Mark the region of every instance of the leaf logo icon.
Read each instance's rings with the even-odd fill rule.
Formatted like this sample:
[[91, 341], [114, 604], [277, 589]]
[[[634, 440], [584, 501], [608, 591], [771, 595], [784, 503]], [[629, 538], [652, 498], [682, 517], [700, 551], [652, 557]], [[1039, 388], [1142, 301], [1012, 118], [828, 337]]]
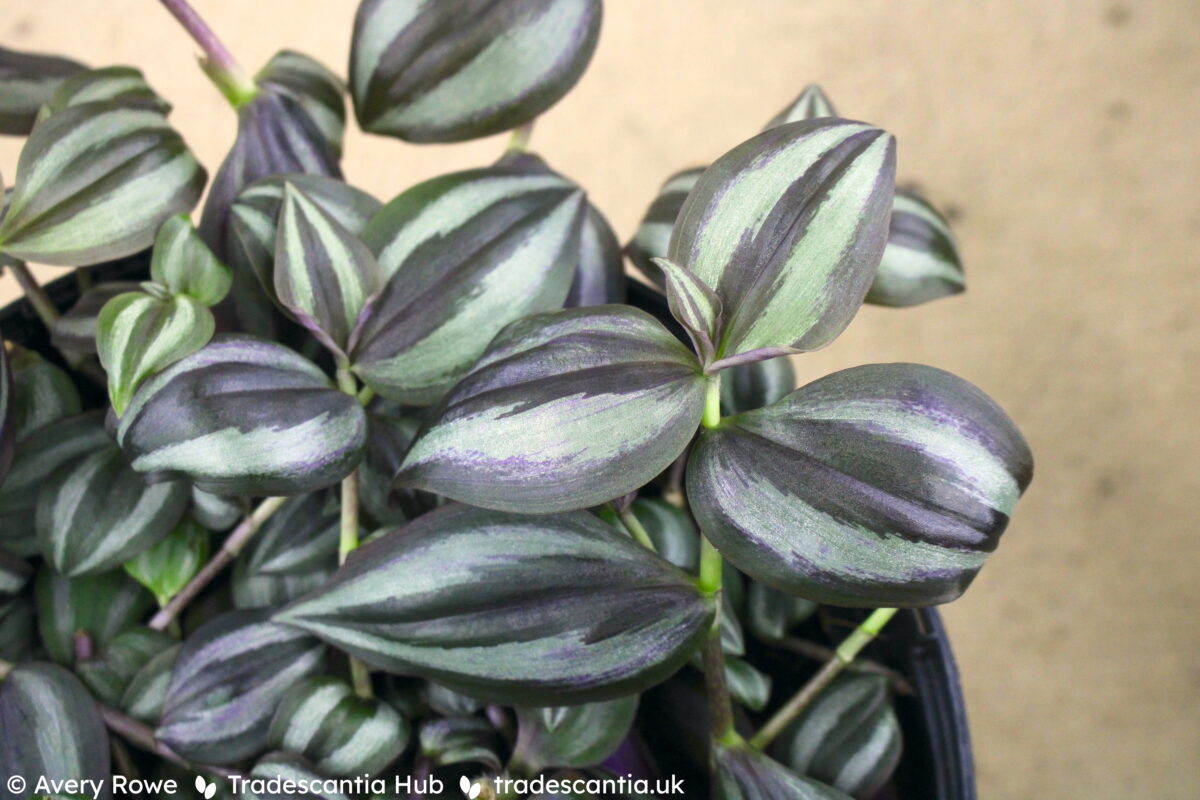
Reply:
[[207, 800], [212, 800], [216, 792], [216, 786], [215, 782], [210, 784], [206, 782], [205, 778], [201, 776], [197, 776], [195, 780], [195, 789]]
[[471, 782], [465, 775], [460, 778], [460, 788], [464, 795], [470, 800], [474, 800], [480, 795], [482, 787], [479, 784]]

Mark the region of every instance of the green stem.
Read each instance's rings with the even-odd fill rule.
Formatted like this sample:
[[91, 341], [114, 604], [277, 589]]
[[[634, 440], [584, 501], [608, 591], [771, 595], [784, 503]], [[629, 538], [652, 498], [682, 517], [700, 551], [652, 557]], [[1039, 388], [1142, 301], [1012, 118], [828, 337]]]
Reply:
[[720, 384], [720, 374], [710, 376], [707, 388], [704, 411], [701, 424], [706, 428], [714, 428], [719, 426], [721, 419]]
[[731, 745], [742, 741], [734, 728], [732, 704], [726, 681], [724, 655], [721, 644], [720, 623], [720, 605], [717, 604], [717, 617], [703, 645], [702, 652], [706, 691], [710, 712], [712, 732], [715, 741], [724, 745]]
[[200, 64], [203, 70], [235, 109], [239, 108], [254, 99], [258, 93], [258, 87], [208, 25], [190, 5], [186, 0], [159, 0], [205, 52]]
[[850, 664], [867, 644], [872, 641], [897, 612], [897, 608], [880, 608], [871, 613], [835, 650], [833, 656], [822, 667], [750, 740], [751, 746], [763, 750], [798, 717], [803, 711], [823, 690], [829, 686], [838, 674]]
[[628, 507], [617, 512], [622, 522], [633, 537], [636, 540], [645, 547], [653, 552], [658, 552], [648, 532], [632, 510]]
[[227, 565], [231, 563], [268, 518], [286, 501], [286, 497], [273, 497], [263, 500], [239, 525], [226, 539], [221, 548], [191, 581], [160, 610], [148, 623], [149, 627], [159, 630], [165, 630], [178, 616], [182, 611]]
[[43, 288], [37, 281], [24, 261], [12, 261], [9, 266], [13, 274], [33, 308], [35, 312], [49, 331], [60, 315], [57, 308]]
[[512, 152], [523, 152], [527, 151], [536, 119], [527, 122], [513, 130], [507, 146], [507, 151]]
[[701, 536], [700, 568], [698, 586], [706, 595], [714, 596], [722, 589], [722, 573], [723, 561], [720, 553], [705, 536]]
[[[339, 565], [344, 564], [350, 553], [359, 547], [359, 514], [360, 504], [359, 493], [360, 485], [359, 472], [357, 468], [344, 478], [341, 484], [341, 505], [339, 551]], [[357, 695], [363, 698], [371, 698], [374, 694], [368, 667], [354, 656], [350, 656], [350, 668], [353, 686]], [[359, 391], [356, 380], [347, 367], [343, 366], [337, 369], [336, 375], [339, 388], [349, 396], [359, 398]]]

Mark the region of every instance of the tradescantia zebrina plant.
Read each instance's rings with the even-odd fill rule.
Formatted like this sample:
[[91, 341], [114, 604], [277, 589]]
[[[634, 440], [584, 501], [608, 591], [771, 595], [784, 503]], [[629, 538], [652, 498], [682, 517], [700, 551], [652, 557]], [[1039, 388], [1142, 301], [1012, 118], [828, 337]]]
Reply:
[[[64, 59], [0, 49], [0, 132], [27, 136], [0, 219], [0, 257], [22, 284], [49, 337], [15, 336], [0, 356], [0, 773], [94, 780], [111, 774], [171, 776], [206, 790], [214, 776], [319, 780], [323, 796], [549, 796], [533, 779], [566, 781], [571, 797], [648, 794], [666, 767], [683, 773], [686, 797], [863, 799], [891, 783], [908, 735], [891, 703], [913, 687], [902, 667], [859, 656], [898, 611], [958, 598], [995, 548], [1033, 469], [1029, 449], [1011, 419], [976, 386], [931, 366], [886, 363], [852, 367], [797, 387], [789, 358], [828, 345], [866, 303], [908, 307], [963, 290], [961, 262], [946, 219], [918, 194], [896, 190], [896, 141], [879, 127], [839, 117], [821, 89], [810, 86], [764, 128], [711, 163], [670, 177], [625, 250], [584, 189], [529, 149], [532, 124], [578, 81], [600, 40], [601, 0], [365, 0], [344, 22], [352, 57], [344, 76], [299, 52], [283, 51], [251, 78], [184, 0], [161, 0], [204, 50], [203, 66], [237, 114], [238, 132], [193, 224], [206, 176], [169, 118], [171, 107], [133, 66], [86, 67]], [[363, 130], [415, 142], [450, 142], [515, 131], [497, 161], [374, 196], [342, 180], [346, 91]], [[63, 308], [34, 282], [26, 261], [77, 268], [78, 298]], [[627, 281], [625, 255], [662, 291]]]

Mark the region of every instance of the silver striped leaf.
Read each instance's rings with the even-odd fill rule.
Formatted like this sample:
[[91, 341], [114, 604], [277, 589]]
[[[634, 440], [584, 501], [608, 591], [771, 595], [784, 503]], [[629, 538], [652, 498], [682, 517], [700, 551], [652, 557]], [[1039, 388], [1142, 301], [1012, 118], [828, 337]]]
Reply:
[[704, 635], [713, 618], [711, 602], [698, 591], [692, 578], [587, 512], [550, 516], [511, 515], [453, 504], [436, 510], [359, 548], [324, 587], [280, 611], [275, 619], [310, 632], [382, 670], [427, 678], [477, 698], [519, 704], [569, 704], [622, 697], [656, 684], [677, 670]]
[[28, 562], [0, 547], [0, 602], [18, 594], [25, 587], [33, 573], [33, 568]]
[[633, 695], [603, 702], [571, 706], [534, 708], [520, 707], [516, 709], [518, 734], [509, 768], [516, 768], [520, 774], [534, 775], [553, 767], [581, 768], [599, 765], [615, 752], [632, 728], [637, 711], [639, 696]]
[[482, 507], [530, 513], [548, 513], [590, 507], [627, 494], [643, 486], [673, 462], [692, 438], [702, 416], [706, 381], [693, 354], [647, 313], [625, 306], [600, 306], [531, 316], [510, 325], [492, 343], [467, 376], [445, 397], [435, 421], [416, 439], [395, 479], [398, 485], [418, 488]]
[[421, 183], [389, 202], [369, 223], [362, 236], [376, 254], [388, 282], [363, 325], [352, 359], [355, 371], [366, 384], [385, 397], [417, 406], [435, 402], [465, 373], [504, 326], [528, 314], [562, 308], [576, 268], [586, 203], [583, 191], [556, 175], [532, 174], [519, 169], [491, 167], [449, 174]]
[[374, 197], [337, 179], [321, 175], [293, 174], [266, 178], [249, 185], [238, 194], [230, 210], [231, 249], [229, 253], [230, 263], [238, 270], [247, 271], [254, 275], [269, 295], [275, 297], [275, 259], [278, 220], [283, 203], [285, 183], [297, 187], [304, 195], [345, 229], [355, 236], [361, 235], [368, 222], [383, 205]]
[[[334, 791], [338, 784], [328, 780], [326, 776], [318, 772], [302, 758], [293, 753], [275, 752], [263, 756], [250, 771], [250, 786], [259, 792], [248, 790], [242, 793], [243, 800], [351, 800], [350, 796]], [[296, 790], [289, 793], [286, 788], [303, 785], [304, 791]]]
[[838, 677], [771, 745], [771, 754], [797, 772], [827, 783], [860, 800], [872, 797], [888, 781], [899, 762], [903, 746], [900, 726], [889, 696], [886, 677], [877, 674], [849, 673]]
[[160, 720], [172, 672], [180, 650], [180, 645], [174, 645], [154, 655], [139, 668], [130, 679], [124, 692], [117, 704], [126, 714], [151, 726], [156, 726]]
[[149, 86], [142, 71], [133, 66], [110, 66], [80, 72], [66, 78], [58, 86], [46, 104], [49, 114], [57, 113], [69, 107], [95, 102], [111, 102], [128, 108], [148, 110], [167, 116], [171, 110], [171, 105]]
[[104, 305], [113, 298], [124, 293], [140, 291], [142, 287], [141, 283], [130, 281], [114, 281], [98, 284], [84, 291], [74, 305], [50, 325], [51, 343], [57, 348], [79, 354], [96, 354], [96, 337], [99, 315]]
[[82, 267], [127, 256], [149, 247], [163, 220], [194, 207], [204, 187], [205, 173], [165, 117], [154, 111], [128, 108], [111, 101], [75, 105], [49, 117], [33, 131], [21, 153], [9, 208], [0, 225], [0, 249], [12, 257], [48, 264]]
[[965, 290], [965, 278], [955, 238], [946, 219], [923, 197], [915, 192], [901, 190], [895, 195], [888, 242], [875, 279], [866, 297], [866, 302], [878, 305], [898, 307], [912, 306], [960, 293]]
[[38, 552], [35, 517], [39, 490], [53, 472], [63, 465], [110, 444], [111, 440], [104, 429], [102, 412], [94, 411], [58, 420], [38, 428], [19, 440], [8, 476], [0, 487], [0, 544], [18, 555], [29, 556]]
[[420, 421], [414, 417], [379, 413], [369, 408], [367, 449], [359, 471], [360, 486], [359, 491], [361, 506], [378, 526], [400, 524], [429, 510], [435, 501], [431, 496], [412, 490], [392, 488], [392, 481], [420, 428]]
[[772, 678], [742, 658], [734, 656], [726, 656], [724, 660], [726, 682], [729, 693], [733, 700], [751, 711], [762, 711], [770, 701], [772, 685]]
[[727, 416], [753, 410], [778, 401], [795, 389], [795, 374], [789, 358], [781, 357], [735, 366], [721, 372], [721, 406], [723, 415]]
[[769, 757], [743, 743], [729, 745], [718, 743], [713, 746], [714, 772], [713, 800], [763, 800], [776, 798], [790, 800], [852, 800], [844, 792], [811, 779], [798, 775]]
[[105, 304], [97, 320], [97, 355], [107, 374], [109, 395], [112, 407], [118, 416], [125, 412], [135, 392], [148, 378], [202, 348], [211, 338], [215, 329], [215, 319], [205, 304], [187, 295], [168, 295], [152, 285], [147, 285], [156, 293], [134, 292], [118, 295]]
[[411, 733], [411, 726], [393, 707], [379, 699], [358, 697], [346, 681], [330, 676], [318, 676], [298, 683], [289, 690], [278, 707], [270, 725], [268, 747], [302, 755], [320, 773], [337, 777], [376, 776], [395, 761], [407, 746]]
[[488, 721], [476, 716], [465, 717], [428, 718], [422, 722], [418, 737], [418, 757], [433, 767], [474, 764], [479, 765], [489, 772], [498, 772], [503, 765], [500, 757], [501, 741], [497, 731]]
[[86, 634], [93, 648], [102, 648], [123, 631], [138, 625], [154, 604], [152, 597], [119, 569], [109, 573], [71, 578], [61, 576], [45, 565], [35, 578], [35, 594], [38, 612], [38, 626], [43, 647], [54, 661], [70, 666], [76, 659], [76, 634]]
[[241, 191], [251, 183], [270, 176], [302, 173], [342, 177], [337, 158], [323, 134], [301, 104], [281, 90], [265, 85], [255, 98], [238, 109], [238, 133], [231, 149], [212, 182], [201, 218], [200, 233], [219, 258], [234, 267], [233, 285], [225, 306], [235, 317], [240, 330], [270, 338], [278, 335], [278, 315], [269, 297], [258, 282], [234, 262], [237, 245], [230, 221], [231, 206]]
[[547, 110], [572, 88], [587, 67], [598, 41], [602, 12], [602, 0], [512, 0], [501, 4], [480, 0], [362, 0], [356, 15], [350, 62], [350, 87], [358, 122], [364, 130], [417, 142], [452, 142], [482, 137], [517, 127]]
[[[186, 476], [204, 490], [218, 494], [259, 496], [299, 494], [336, 484], [356, 467], [363, 453], [366, 426], [365, 415], [357, 399], [337, 390], [319, 367], [283, 346], [247, 336], [221, 335], [205, 347], [144, 382], [120, 421], [116, 438], [137, 471]], [[193, 399], [203, 396], [203, 405]]]
[[165, 220], [157, 235], [151, 260], [151, 278], [173, 295], [186, 295], [207, 306], [214, 306], [223, 299], [230, 289], [232, 278], [230, 269], [218, 259], [204, 242], [185, 213]]
[[23, 52], [0, 47], [0, 134], [25, 136], [31, 132], [41, 107], [48, 101], [58, 86], [66, 77], [85, 70], [85, 66], [72, 60], [55, 56]]
[[685, 329], [703, 363], [707, 365], [714, 361], [723, 323], [723, 304], [717, 294], [688, 270], [666, 259], [654, 259], [654, 263], [662, 273], [670, 310], [674, 318]]
[[820, 603], [843, 606], [904, 607], [950, 602], [964, 591], [996, 546], [1017, 500], [1032, 478], [1032, 457], [1023, 436], [1002, 409], [976, 387], [942, 370], [914, 364], [875, 364], [843, 370], [801, 388], [771, 406], [726, 419], [719, 428], [705, 431], [693, 448], [687, 474], [687, 497], [704, 533], [731, 563], [758, 581]]
[[235, 607], [241, 609], [263, 608], [281, 605], [320, 587], [337, 568], [340, 519], [340, 507], [333, 497], [325, 493], [317, 492], [289, 498], [265, 523], [246, 548], [235, 560], [232, 577], [232, 594]]
[[175, 640], [167, 633], [144, 627], [135, 627], [122, 632], [100, 649], [90, 658], [77, 661], [75, 671], [85, 685], [100, 702], [109, 705], [115, 705], [119, 703], [135, 675], [157, 655], [172, 648]]
[[291, 98], [304, 110], [320, 132], [336, 158], [342, 157], [346, 113], [344, 96], [347, 89], [342, 79], [328, 68], [308, 55], [285, 49], [275, 54], [255, 77], [256, 83]]
[[[183, 516], [164, 538], [125, 562], [123, 566], [126, 572], [154, 595], [160, 606], [164, 606], [188, 584], [207, 562], [210, 550], [210, 532], [189, 516]], [[191, 499], [190, 487], [184, 487], [187, 494], [184, 505]]]
[[653, 259], [667, 257], [671, 234], [685, 200], [705, 169], [704, 167], [692, 167], [673, 174], [664, 183], [639, 224], [632, 239], [625, 245], [625, 253], [642, 274], [658, 287], [665, 288], [665, 280], [660, 268], [654, 264]]
[[279, 216], [275, 252], [274, 287], [278, 301], [333, 354], [339, 363], [346, 363], [346, 353], [354, 346], [362, 319], [369, 316], [371, 304], [382, 288], [384, 276], [374, 256], [364, 243], [294, 185], [285, 181], [283, 206]]
[[14, 382], [9, 360], [8, 348], [0, 337], [0, 485], [2, 485], [9, 471], [13, 458], [17, 426]]
[[14, 780], [6, 780], [0, 788], [1, 800], [22, 800], [31, 797], [38, 781], [88, 781], [87, 796], [102, 800], [112, 796], [109, 787], [111, 771], [108, 733], [97, 705], [76, 677], [61, 667], [50, 663], [30, 662], [17, 665], [0, 685], [0, 732], [0, 774], [26, 778], [19, 791], [14, 791]]
[[484, 709], [486, 705], [484, 701], [455, 691], [433, 681], [420, 681], [419, 698], [434, 713], [449, 717], [471, 716]]
[[130, 466], [120, 448], [111, 444], [57, 469], [38, 493], [36, 524], [42, 554], [57, 572], [68, 577], [106, 572], [116, 568], [166, 537], [180, 520], [190, 499], [189, 487], [183, 481], [168, 481], [150, 484]]
[[192, 486], [192, 504], [189, 510], [190, 516], [203, 527], [214, 532], [223, 532], [233, 527], [248, 509], [244, 508], [240, 499], [207, 492]]
[[13, 663], [27, 659], [37, 644], [37, 629], [33, 599], [27, 593], [18, 596], [0, 600], [0, 658]]
[[265, 748], [270, 720], [289, 686], [321, 670], [325, 649], [318, 641], [294, 629], [268, 621], [266, 612], [235, 611], [217, 617], [202, 625], [183, 643], [171, 677], [156, 738], [189, 760], [218, 764], [230, 764], [255, 755]]
[[813, 83], [806, 86], [798, 96], [787, 106], [780, 111], [764, 126], [764, 131], [789, 123], [838, 116], [829, 98], [818, 84]]
[[[564, 305], [569, 308], [626, 302], [626, 279], [621, 247], [608, 221], [595, 205], [589, 202], [580, 235], [580, 252], [577, 269]], [[537, 174], [558, 175], [540, 156], [525, 151], [513, 150], [508, 152], [497, 162], [497, 166], [518, 168]]]
[[894, 186], [895, 160], [894, 138], [866, 124], [832, 118], [790, 123], [765, 131], [725, 154], [704, 172], [685, 202], [673, 231], [668, 256], [714, 290], [724, 304], [725, 322], [719, 347], [721, 359], [759, 360], [771, 353], [814, 350], [828, 344], [847, 326], [861, 304], [873, 278], [885, 246]]
[[746, 627], [756, 638], [766, 641], [777, 641], [783, 638], [797, 625], [812, 616], [817, 610], [817, 604], [810, 600], [780, 591], [757, 581], [751, 581], [747, 590], [745, 615]]

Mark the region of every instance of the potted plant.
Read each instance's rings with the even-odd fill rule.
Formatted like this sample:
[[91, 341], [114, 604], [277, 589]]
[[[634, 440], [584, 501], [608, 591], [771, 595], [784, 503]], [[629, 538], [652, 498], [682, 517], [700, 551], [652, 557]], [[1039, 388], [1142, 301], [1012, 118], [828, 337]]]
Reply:
[[[206, 53], [202, 65], [238, 115], [238, 137], [211, 182], [169, 120], [170, 107], [132, 66], [90, 68], [56, 57], [0, 51], [0, 131], [27, 137], [0, 220], [0, 257], [25, 288], [28, 302], [5, 312], [0, 381], [0, 763], [6, 797], [192, 792], [267, 796], [836, 798], [970, 796], [969, 762], [938, 745], [965, 734], [947, 650], [916, 667], [916, 641], [939, 643], [936, 615], [916, 611], [956, 599], [983, 565], [1032, 475], [1032, 455], [1012, 420], [977, 387], [931, 366], [889, 363], [845, 369], [796, 389], [788, 357], [828, 345], [866, 302], [907, 307], [963, 290], [962, 272], [948, 224], [920, 195], [895, 190], [895, 140], [877, 127], [841, 118], [818, 87], [809, 87], [762, 130], [711, 164], [670, 177], [625, 249], [582, 189], [529, 150], [532, 124], [577, 82], [599, 41], [601, 0], [362, 1], [356, 14], [347, 80], [303, 54], [282, 51], [251, 79], [185, 0], [161, 0]], [[424, 181], [384, 203], [343, 181], [339, 166], [347, 87], [361, 129], [411, 142], [451, 142], [514, 131], [497, 163]], [[76, 269], [47, 289], [34, 282], [25, 261]], [[625, 254], [648, 282], [626, 280]], [[208, 185], [198, 226], [189, 216]]]

